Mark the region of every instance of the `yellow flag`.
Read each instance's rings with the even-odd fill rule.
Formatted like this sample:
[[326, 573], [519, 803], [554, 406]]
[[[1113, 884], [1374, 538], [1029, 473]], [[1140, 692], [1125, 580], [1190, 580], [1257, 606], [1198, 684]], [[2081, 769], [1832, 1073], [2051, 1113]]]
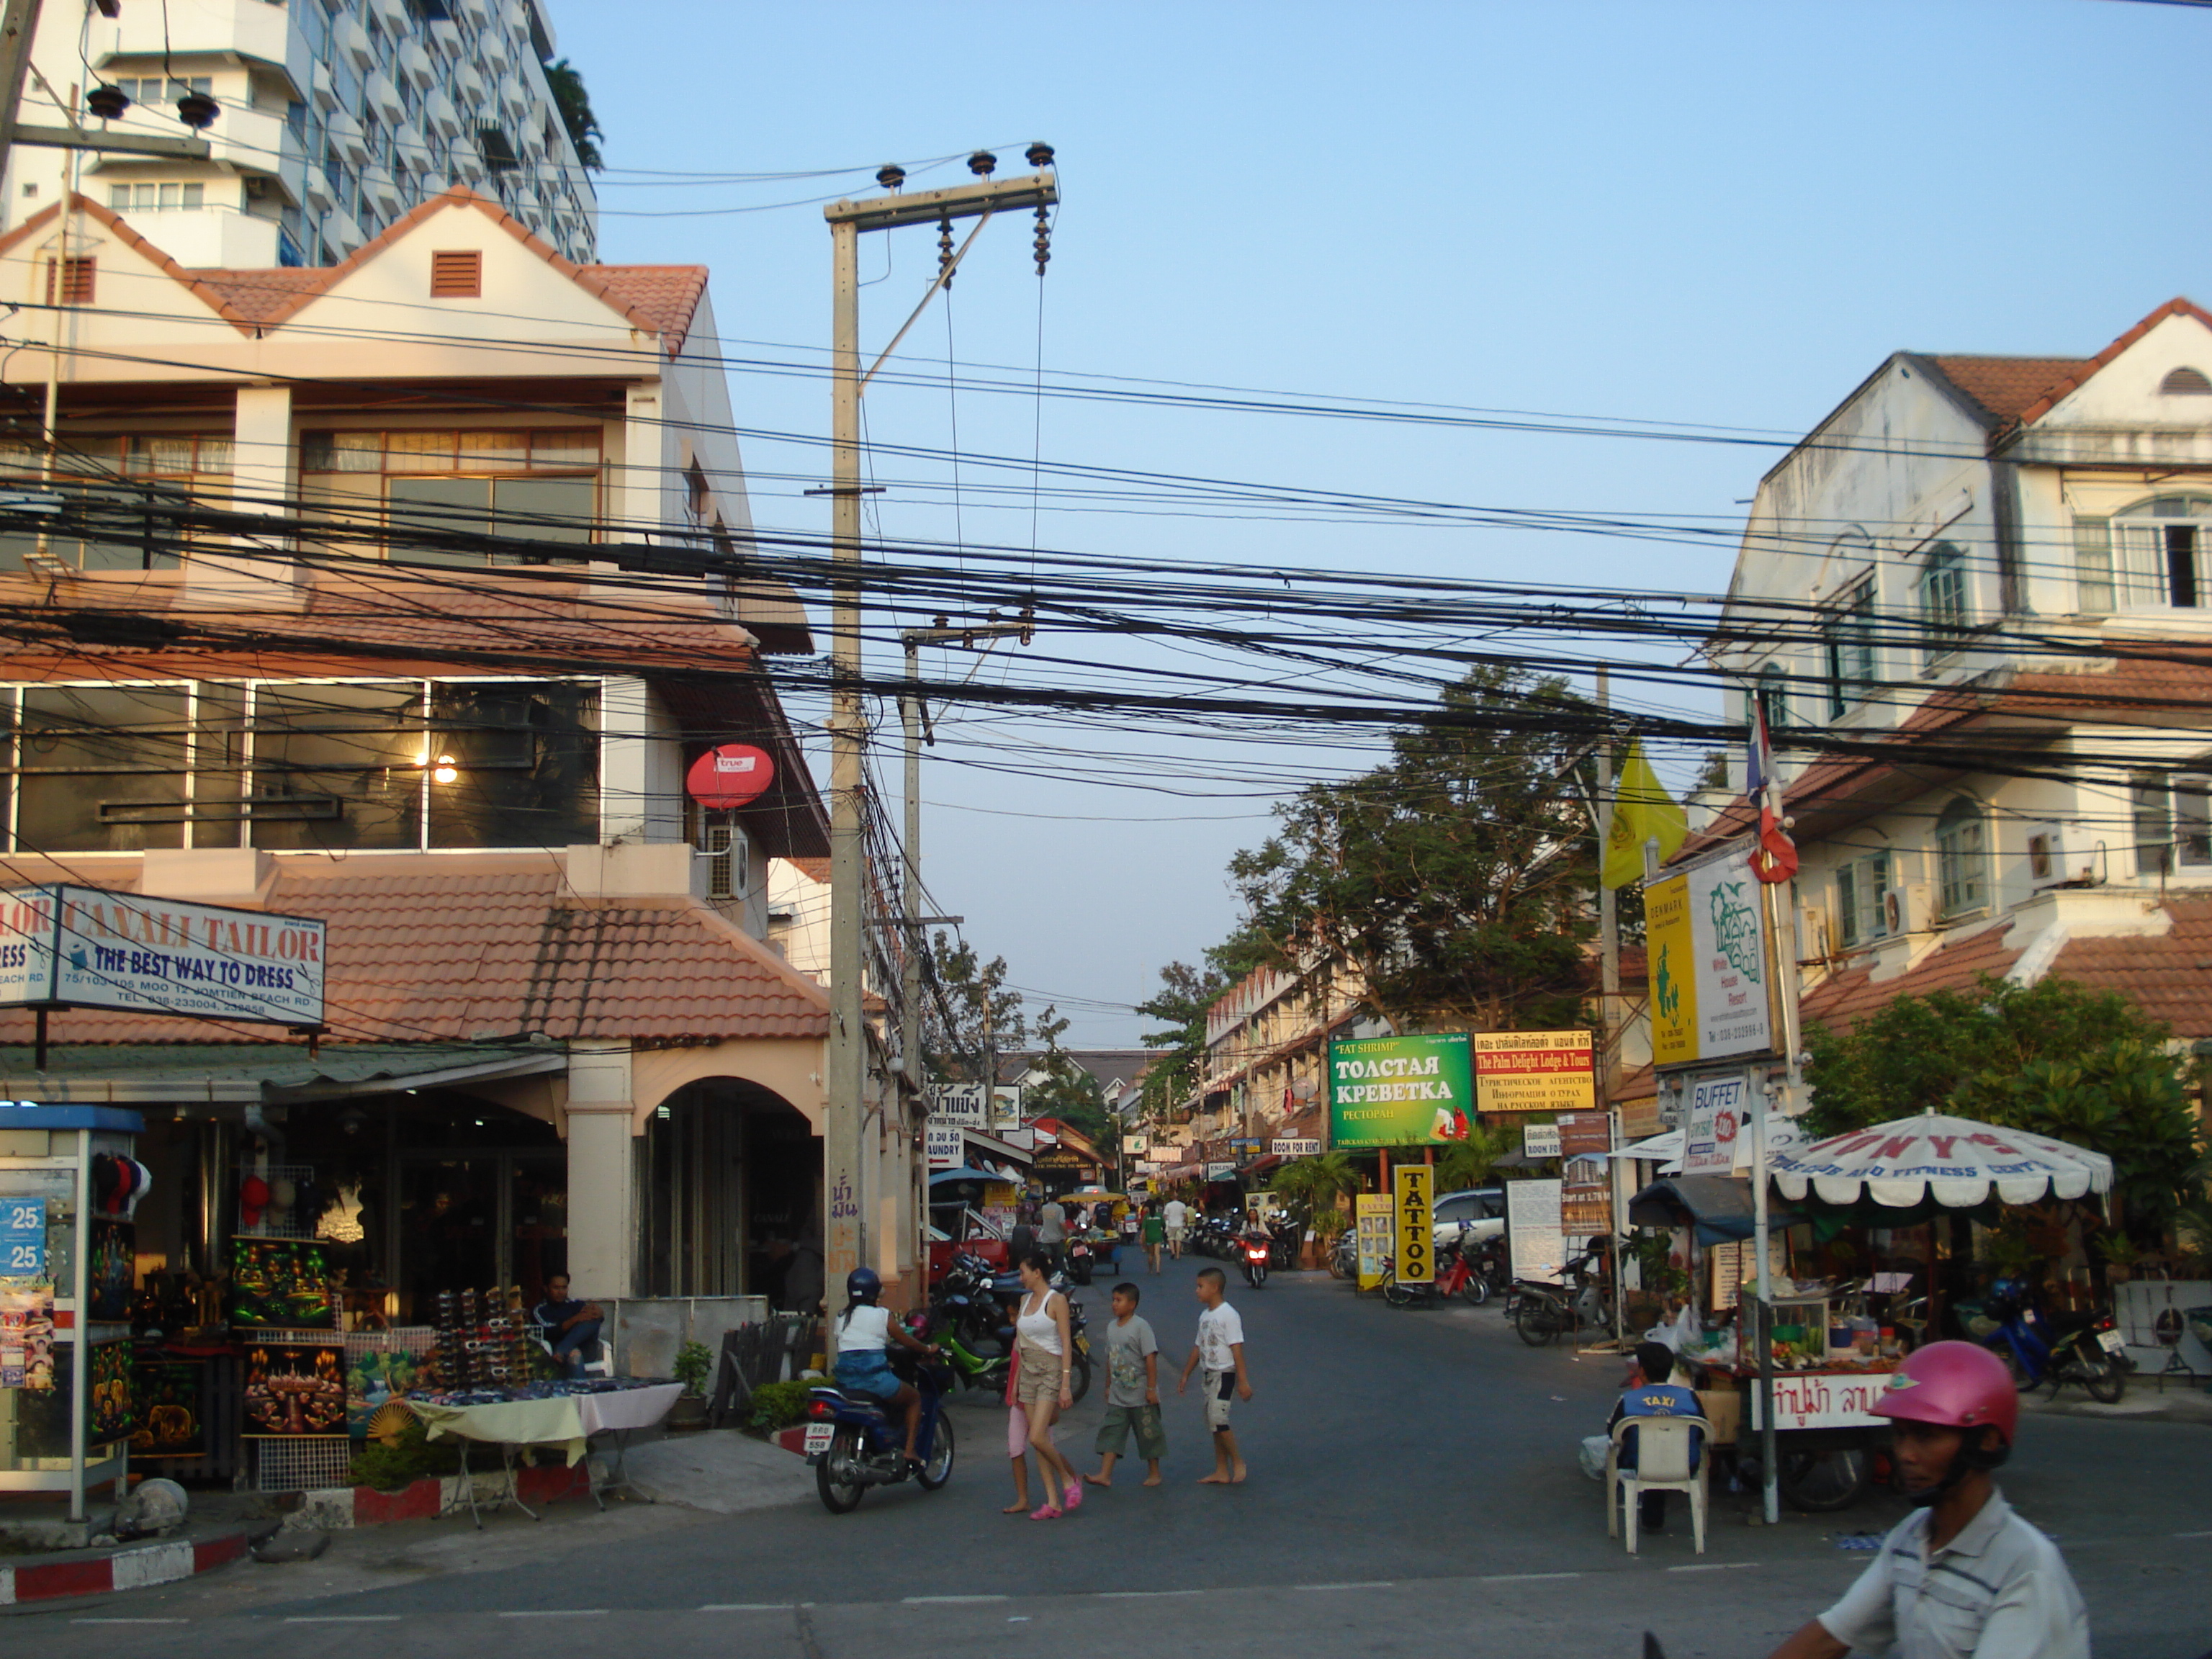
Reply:
[[1644, 878], [1644, 843], [1656, 840], [1658, 857], [1662, 861], [1677, 851], [1687, 835], [1685, 811], [1661, 786], [1644, 754], [1639, 740], [1632, 738], [1616, 776], [1613, 810], [1601, 860], [1601, 878], [1604, 887], [1613, 890]]

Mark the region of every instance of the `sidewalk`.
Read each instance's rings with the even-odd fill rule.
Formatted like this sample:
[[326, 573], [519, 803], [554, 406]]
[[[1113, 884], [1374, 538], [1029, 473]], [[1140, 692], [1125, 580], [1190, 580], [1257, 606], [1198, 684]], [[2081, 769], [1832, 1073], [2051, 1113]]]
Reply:
[[2075, 1385], [2063, 1387], [2056, 1399], [2043, 1388], [2021, 1397], [2022, 1413], [2189, 1424], [2212, 1427], [2212, 1393], [2208, 1393], [2203, 1382], [2171, 1376], [2161, 1390], [2155, 1378], [2137, 1374], [2130, 1377], [2125, 1395], [2118, 1403], [2105, 1404], [2095, 1401]]

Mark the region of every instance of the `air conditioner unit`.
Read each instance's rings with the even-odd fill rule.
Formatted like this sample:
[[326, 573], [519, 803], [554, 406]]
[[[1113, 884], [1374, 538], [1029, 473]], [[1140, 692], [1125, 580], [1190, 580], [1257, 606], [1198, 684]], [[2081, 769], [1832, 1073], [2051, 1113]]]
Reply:
[[265, 199], [269, 194], [270, 180], [264, 177], [249, 175], [244, 179], [245, 193], [247, 199], [257, 201]]
[[748, 896], [746, 885], [750, 864], [749, 840], [743, 830], [726, 817], [703, 816], [694, 844], [695, 854], [708, 860], [707, 897], [714, 900], [743, 900]]
[[1882, 913], [1885, 932], [1893, 936], [1926, 931], [1931, 924], [1933, 911], [1932, 890], [1923, 883], [1886, 889], [1881, 896]]
[[1826, 909], [1818, 906], [1804, 906], [1800, 908], [1796, 948], [1799, 959], [1806, 961], [1825, 960], [1831, 955], [1831, 921]]

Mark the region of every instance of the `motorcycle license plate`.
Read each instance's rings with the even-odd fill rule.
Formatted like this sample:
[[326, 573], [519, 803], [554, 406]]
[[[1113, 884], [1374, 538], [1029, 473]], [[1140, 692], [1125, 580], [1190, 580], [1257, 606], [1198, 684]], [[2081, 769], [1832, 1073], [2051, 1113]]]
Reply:
[[835, 1424], [824, 1422], [810, 1424], [806, 1427], [803, 1445], [805, 1455], [811, 1456], [826, 1452], [833, 1442], [836, 1428]]
[[2123, 1336], [2116, 1330], [2098, 1331], [2095, 1335], [2100, 1346], [2106, 1352], [2116, 1353], [2122, 1352], [2125, 1345]]

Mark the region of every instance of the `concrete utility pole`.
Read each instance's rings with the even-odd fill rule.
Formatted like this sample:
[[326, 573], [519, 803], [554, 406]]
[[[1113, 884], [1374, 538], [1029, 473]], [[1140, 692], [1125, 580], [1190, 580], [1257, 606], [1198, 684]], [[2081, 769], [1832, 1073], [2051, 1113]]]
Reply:
[[[1601, 939], [1601, 1048], [1598, 1055], [1601, 1105], [1614, 1123], [1620, 1079], [1620, 1034], [1618, 1018], [1620, 988], [1619, 908], [1615, 890], [1605, 881], [1602, 867], [1610, 840], [1615, 810], [1613, 742], [1609, 732], [1599, 742], [1596, 755], [1596, 830], [1600, 876], [1598, 891]], [[1625, 1230], [1621, 1161], [1608, 1158], [1607, 1166], [1612, 1200], [1612, 1240], [1607, 1249], [1613, 1265], [1614, 1347], [1625, 1350], [1626, 1265], [1619, 1241]], [[1601, 709], [1609, 709], [1609, 671], [1600, 665], [1595, 673], [1595, 699]]]
[[[88, 131], [77, 125], [74, 111], [68, 115], [72, 125], [63, 128], [25, 125], [18, 118], [24, 86], [30, 67], [30, 54], [40, 16], [42, 0], [5, 0], [0, 6], [0, 167], [3, 176], [14, 144], [148, 155], [173, 159], [206, 160], [211, 155], [209, 143], [204, 139], [165, 137], [157, 135]], [[100, 9], [110, 16], [119, 15], [116, 0], [103, 0]]]
[[[952, 219], [985, 218], [1000, 210], [1042, 210], [1058, 202], [1049, 149], [1041, 145], [1030, 151], [1037, 173], [998, 183], [988, 178], [996, 159], [980, 153], [969, 161], [980, 182], [945, 190], [835, 202], [824, 209], [833, 243], [833, 551], [840, 575], [833, 588], [831, 746], [831, 1014], [824, 1147], [824, 1206], [827, 1278], [833, 1304], [845, 1275], [868, 1260], [868, 1229], [863, 1212], [861, 1176], [868, 1042], [864, 994], [867, 879], [862, 796], [867, 721], [863, 701], [860, 399], [866, 380], [860, 364], [858, 247], [860, 234], [929, 222], [945, 227], [947, 247]], [[949, 281], [967, 246], [947, 254], [922, 305]], [[894, 191], [904, 173], [887, 167], [878, 180]]]

